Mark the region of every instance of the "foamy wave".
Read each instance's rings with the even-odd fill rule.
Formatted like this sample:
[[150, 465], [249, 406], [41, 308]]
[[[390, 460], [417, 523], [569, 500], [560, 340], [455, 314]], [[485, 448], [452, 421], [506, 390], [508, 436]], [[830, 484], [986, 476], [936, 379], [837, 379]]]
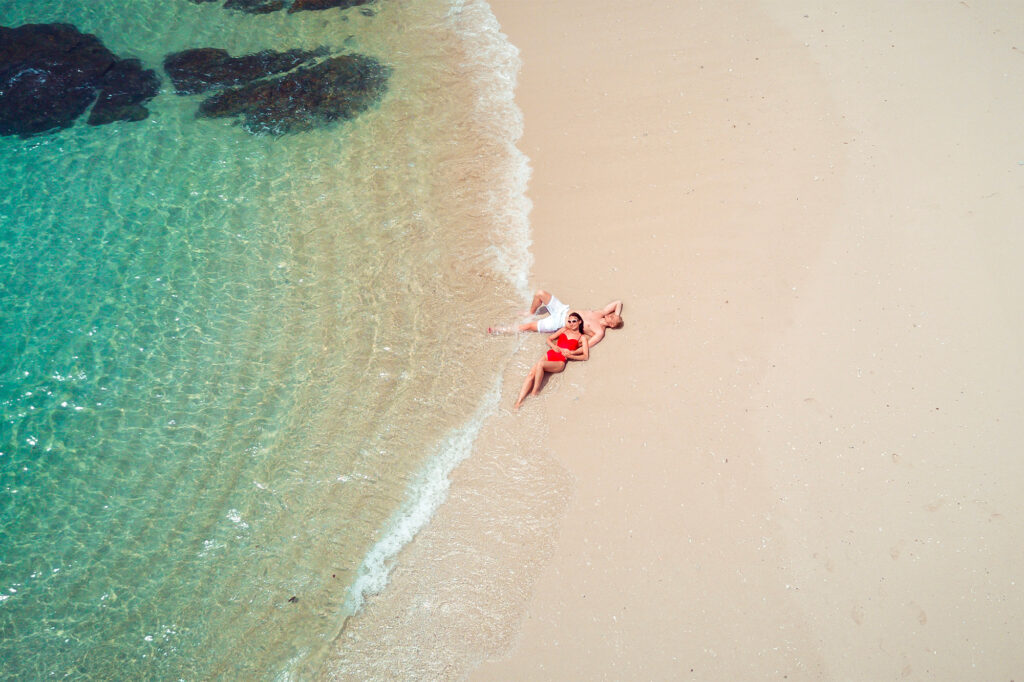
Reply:
[[473, 445], [485, 421], [494, 411], [500, 398], [502, 383], [500, 377], [466, 424], [452, 431], [442, 443], [436, 456], [432, 457], [425, 468], [410, 485], [407, 502], [391, 519], [385, 536], [374, 545], [361, 564], [356, 579], [350, 588], [345, 604], [345, 612], [352, 615], [359, 610], [367, 596], [382, 591], [386, 585], [396, 555], [424, 527], [447, 496], [450, 485], [449, 475], [470, 453]]
[[[509, 281], [519, 295], [529, 298], [528, 276], [532, 262], [529, 216], [532, 205], [525, 195], [531, 172], [528, 157], [515, 146], [523, 132], [523, 117], [513, 97], [521, 64], [518, 49], [508, 41], [490, 7], [484, 0], [453, 0], [447, 18], [463, 42], [463, 52], [473, 61], [464, 71], [475, 89], [472, 117], [475, 128], [485, 135], [487, 146], [501, 151], [488, 158], [494, 165], [480, 201], [491, 225], [490, 244], [487, 250], [494, 269]], [[450, 484], [449, 475], [459, 463], [468, 457], [484, 423], [494, 412], [500, 400], [502, 384], [500, 374], [473, 414], [465, 423], [451, 431], [409, 487], [405, 503], [386, 524], [384, 535], [365, 556], [345, 599], [343, 611], [348, 617], [357, 613], [368, 596], [381, 592], [386, 586], [397, 555], [429, 521], [447, 497]]]
[[523, 298], [529, 298], [528, 278], [532, 262], [529, 216], [533, 203], [525, 196], [531, 172], [528, 157], [515, 146], [523, 135], [523, 116], [514, 99], [517, 81], [521, 66], [519, 51], [501, 31], [499, 22], [485, 0], [454, 0], [448, 17], [462, 38], [467, 51], [482, 68], [472, 70], [472, 78], [477, 92], [474, 116], [504, 152], [501, 182], [489, 184], [485, 199], [487, 211], [495, 220], [492, 243], [488, 250], [496, 270], [508, 279]]

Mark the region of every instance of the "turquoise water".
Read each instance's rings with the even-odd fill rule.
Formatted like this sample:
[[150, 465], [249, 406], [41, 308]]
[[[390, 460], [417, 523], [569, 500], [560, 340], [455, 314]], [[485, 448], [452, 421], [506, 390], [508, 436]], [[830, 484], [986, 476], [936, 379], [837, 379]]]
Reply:
[[511, 147], [519, 125], [509, 105], [515, 62], [484, 2], [379, 3], [368, 16], [356, 10], [253, 17], [183, 0], [120, 3], [0, 1], [0, 24], [64, 21], [99, 36], [110, 49], [159, 70], [164, 53], [209, 45], [240, 54], [265, 49], [329, 47], [372, 55], [392, 70], [388, 92], [378, 106], [345, 124], [281, 138], [253, 136], [229, 122], [194, 119], [198, 98], [174, 96], [166, 79], [144, 122], [72, 129], [24, 140], [0, 137], [0, 575], [0, 669], [5, 676], [146, 679], [306, 677], [320, 667], [324, 651], [368, 591], [381, 589], [394, 554], [437, 505], [445, 470], [460, 458], [497, 397], [496, 347], [474, 353], [482, 326], [503, 316], [522, 296], [528, 260], [521, 194], [525, 168]]

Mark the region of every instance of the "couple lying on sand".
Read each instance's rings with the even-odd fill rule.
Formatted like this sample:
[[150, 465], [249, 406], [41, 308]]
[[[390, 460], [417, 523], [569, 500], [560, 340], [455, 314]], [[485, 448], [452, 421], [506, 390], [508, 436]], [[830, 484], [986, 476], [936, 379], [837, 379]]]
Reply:
[[[599, 310], [586, 310], [570, 312], [570, 308], [549, 292], [539, 289], [534, 295], [529, 314], [534, 316], [542, 306], [548, 313], [547, 317], [519, 325], [518, 331], [534, 331], [551, 334], [546, 341], [550, 348], [544, 357], [532, 367], [524, 383], [514, 407], [518, 409], [528, 394], [538, 395], [546, 373], [559, 373], [563, 371], [568, 360], [586, 361], [589, 357], [589, 350], [603, 339], [607, 329], [620, 327], [622, 323], [621, 313], [622, 301], [615, 301]], [[500, 333], [510, 331], [506, 328], [488, 328], [489, 333]]]

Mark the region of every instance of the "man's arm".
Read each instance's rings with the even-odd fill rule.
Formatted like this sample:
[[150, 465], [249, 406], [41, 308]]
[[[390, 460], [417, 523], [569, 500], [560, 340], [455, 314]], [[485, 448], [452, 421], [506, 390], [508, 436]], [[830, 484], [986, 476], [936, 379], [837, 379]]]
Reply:
[[617, 300], [610, 303], [604, 307], [601, 311], [602, 316], [607, 315], [611, 313], [615, 313], [617, 315], [621, 315], [622, 305], [623, 305], [621, 300]]
[[[622, 304], [621, 299], [608, 304], [598, 312], [601, 317], [614, 313], [621, 316]], [[604, 338], [606, 331], [606, 327], [602, 326], [594, 329], [594, 333], [590, 340], [589, 345], [591, 348], [596, 345]]]
[[580, 348], [575, 351], [572, 351], [570, 355], [574, 360], [581, 361], [585, 361], [589, 359], [589, 348], [590, 346], [589, 339], [585, 334], [581, 337], [580, 344]]
[[601, 328], [595, 329], [593, 334], [590, 338], [588, 344], [591, 349], [596, 345], [604, 338], [606, 329], [602, 327]]

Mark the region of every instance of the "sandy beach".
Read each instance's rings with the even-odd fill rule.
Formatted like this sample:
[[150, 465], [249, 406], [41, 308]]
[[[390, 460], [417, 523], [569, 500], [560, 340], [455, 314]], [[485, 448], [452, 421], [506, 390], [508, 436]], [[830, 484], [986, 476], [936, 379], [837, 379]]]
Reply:
[[[1024, 555], [1020, 481], [1024, 476], [1021, 271], [1016, 261], [1024, 246], [1024, 25], [1018, 5], [964, 2], [735, 2], [715, 3], [494, 0], [491, 7], [524, 61], [517, 96], [526, 124], [520, 147], [532, 160], [533, 283], [582, 308], [624, 299], [625, 328], [611, 332], [586, 363], [573, 365], [517, 414], [504, 413], [489, 422], [471, 458], [454, 473], [449, 501], [401, 556], [388, 588], [347, 629], [337, 655], [367, 661], [364, 677], [402, 668], [414, 679], [532, 680], [667, 679], [736, 680], [1020, 679], [1019, 622], [1024, 606], [1018, 574]], [[508, 369], [502, 397], [509, 406], [543, 341], [533, 335]]]
[[527, 130], [520, 146], [531, 159], [535, 281], [579, 306], [624, 298], [626, 327], [610, 335], [584, 367], [572, 367], [583, 393], [570, 410], [561, 394], [539, 401], [550, 423], [549, 448], [576, 481], [553, 554], [531, 594], [514, 647], [474, 670], [473, 680], [518, 679], [1009, 679], [1022, 674], [1016, 624], [1024, 610], [1018, 571], [1024, 557], [1020, 494], [1023, 450], [1021, 249], [1024, 208], [1024, 39], [1020, 8], [1010, 3], [808, 3], [542, 2], [495, 0], [494, 11], [524, 60], [518, 95]]

